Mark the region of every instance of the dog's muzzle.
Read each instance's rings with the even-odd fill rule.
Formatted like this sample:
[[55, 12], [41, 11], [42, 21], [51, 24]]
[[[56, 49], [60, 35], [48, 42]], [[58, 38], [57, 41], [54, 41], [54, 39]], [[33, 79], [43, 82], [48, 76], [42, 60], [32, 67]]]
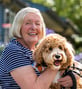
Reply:
[[62, 59], [60, 58], [62, 58], [60, 54], [55, 54], [54, 57], [54, 65], [56, 66], [60, 66], [60, 65], [62, 61]]

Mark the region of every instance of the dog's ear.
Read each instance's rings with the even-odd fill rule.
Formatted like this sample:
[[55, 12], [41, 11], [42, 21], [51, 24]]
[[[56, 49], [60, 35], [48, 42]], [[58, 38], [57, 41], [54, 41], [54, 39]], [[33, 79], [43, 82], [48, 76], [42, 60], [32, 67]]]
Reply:
[[66, 41], [65, 47], [65, 51], [67, 58], [67, 63], [62, 66], [63, 68], [67, 68], [69, 66], [73, 65], [74, 58], [74, 54], [75, 52], [71, 43], [67, 42]]
[[33, 58], [37, 63], [41, 64], [43, 60], [42, 53], [42, 44], [41, 44], [37, 45], [37, 46], [34, 51], [33, 54]]

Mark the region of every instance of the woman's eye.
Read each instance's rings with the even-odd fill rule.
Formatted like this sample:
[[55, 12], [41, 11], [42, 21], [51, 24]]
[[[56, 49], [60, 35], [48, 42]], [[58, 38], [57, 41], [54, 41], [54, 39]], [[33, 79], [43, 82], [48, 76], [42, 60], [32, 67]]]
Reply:
[[36, 23], [36, 25], [40, 25], [40, 23]]
[[28, 24], [30, 24], [30, 22], [25, 23]]

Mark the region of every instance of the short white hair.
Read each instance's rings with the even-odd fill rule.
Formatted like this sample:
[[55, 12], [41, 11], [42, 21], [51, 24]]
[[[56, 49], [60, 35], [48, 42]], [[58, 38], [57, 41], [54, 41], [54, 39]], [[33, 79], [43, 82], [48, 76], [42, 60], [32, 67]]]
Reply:
[[22, 9], [21, 9], [16, 15], [12, 24], [10, 31], [10, 37], [17, 37], [21, 38], [21, 34], [20, 33], [21, 27], [23, 23], [24, 18], [27, 14], [31, 12], [39, 15], [41, 19], [42, 23], [42, 33], [40, 37], [40, 39], [44, 37], [46, 33], [45, 30], [46, 29], [44, 21], [42, 16], [40, 10], [35, 8], [30, 7], [26, 7]]

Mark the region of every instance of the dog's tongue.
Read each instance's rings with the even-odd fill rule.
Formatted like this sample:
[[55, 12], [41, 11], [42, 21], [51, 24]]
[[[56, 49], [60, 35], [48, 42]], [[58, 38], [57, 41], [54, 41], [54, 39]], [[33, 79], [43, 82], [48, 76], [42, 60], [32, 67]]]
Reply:
[[57, 66], [61, 65], [60, 64], [59, 60], [57, 60], [53, 63]]

